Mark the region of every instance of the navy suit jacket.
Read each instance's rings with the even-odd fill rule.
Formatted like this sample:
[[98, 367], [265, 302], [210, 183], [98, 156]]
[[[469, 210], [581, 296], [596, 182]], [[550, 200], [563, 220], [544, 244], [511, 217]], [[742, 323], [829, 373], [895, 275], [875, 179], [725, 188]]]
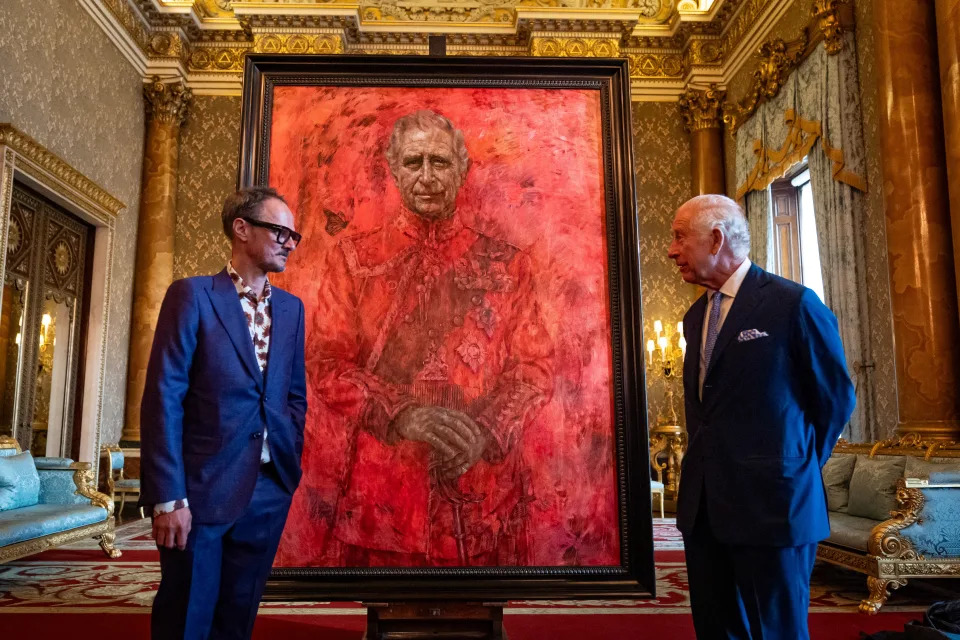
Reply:
[[238, 518], [251, 499], [259, 471], [263, 433], [266, 426], [271, 459], [283, 486], [292, 494], [299, 484], [304, 425], [307, 406], [304, 361], [304, 306], [298, 298], [274, 286], [271, 295], [272, 328], [267, 368], [261, 373], [237, 291], [225, 269], [216, 275], [188, 278], [172, 283], [161, 306], [147, 373], [141, 411], [141, 505], [151, 505], [188, 497], [194, 523], [228, 523]]
[[[698, 299], [684, 317], [684, 335], [688, 345], [684, 366], [685, 405], [689, 445], [683, 461], [678, 501], [678, 527], [686, 536], [692, 533], [699, 509], [705, 504], [712, 533], [722, 543], [736, 545], [796, 546], [818, 541], [830, 535], [821, 471], [855, 405], [854, 389], [849, 377], [835, 317], [811, 290], [753, 266], [749, 270], [721, 328], [703, 385], [702, 400], [698, 392], [701, 341], [707, 295]], [[741, 332], [753, 329], [768, 335], [740, 341]]]

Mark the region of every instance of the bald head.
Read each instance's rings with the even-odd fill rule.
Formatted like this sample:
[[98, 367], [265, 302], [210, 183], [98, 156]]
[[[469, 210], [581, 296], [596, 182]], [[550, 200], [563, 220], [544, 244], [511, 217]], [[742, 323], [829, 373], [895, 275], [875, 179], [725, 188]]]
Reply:
[[746, 219], [740, 206], [728, 197], [720, 195], [702, 195], [690, 199], [678, 209], [672, 226], [673, 238], [668, 253], [669, 257], [675, 261], [685, 281], [717, 290], [746, 258], [749, 252], [750, 237]]

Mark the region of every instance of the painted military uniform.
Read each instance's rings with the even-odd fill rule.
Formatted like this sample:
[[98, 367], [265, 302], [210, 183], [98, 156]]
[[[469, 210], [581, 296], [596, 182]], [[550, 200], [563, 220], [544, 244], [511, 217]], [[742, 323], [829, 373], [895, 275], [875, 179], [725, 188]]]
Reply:
[[[459, 564], [466, 557], [470, 564], [523, 564], [528, 550], [525, 538], [526, 505], [532, 498], [518, 447], [525, 426], [551, 395], [551, 341], [541, 320], [533, 291], [529, 258], [515, 247], [462, 225], [457, 218], [429, 223], [406, 210], [381, 229], [343, 239], [331, 251], [322, 284], [313, 339], [321, 346], [310, 357], [314, 381], [327, 408], [348, 418], [353, 440], [334, 518], [334, 536], [347, 545], [372, 553], [406, 554], [412, 564]], [[398, 439], [391, 422], [403, 409], [419, 405], [447, 407], [467, 414], [492, 436], [481, 460], [456, 480], [446, 482], [431, 470], [432, 454], [429, 445]]]

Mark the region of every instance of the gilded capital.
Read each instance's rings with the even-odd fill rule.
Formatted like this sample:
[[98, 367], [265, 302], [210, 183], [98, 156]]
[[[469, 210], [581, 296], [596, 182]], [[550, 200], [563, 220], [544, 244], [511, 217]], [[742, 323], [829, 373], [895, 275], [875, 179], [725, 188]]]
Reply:
[[162, 82], [158, 76], [154, 76], [151, 82], [143, 87], [146, 106], [146, 111], [148, 118], [154, 118], [161, 122], [178, 125], [182, 124], [186, 116], [189, 103], [192, 98], [192, 93], [183, 82], [169, 83]]
[[678, 104], [685, 123], [685, 129], [689, 132], [705, 129], [722, 128], [722, 106], [726, 92], [717, 88], [717, 84], [712, 84], [706, 89], [688, 88], [680, 98]]
[[826, 52], [832, 55], [839, 53], [843, 46], [843, 29], [839, 13], [840, 7], [846, 0], [815, 0], [812, 7], [812, 15], [815, 27], [822, 33]]

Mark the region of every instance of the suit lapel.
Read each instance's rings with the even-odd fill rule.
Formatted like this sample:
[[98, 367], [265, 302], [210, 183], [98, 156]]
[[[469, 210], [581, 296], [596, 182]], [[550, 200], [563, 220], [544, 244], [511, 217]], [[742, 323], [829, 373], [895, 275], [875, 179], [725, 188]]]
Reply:
[[214, 309], [245, 366], [256, 381], [259, 389], [263, 389], [263, 377], [260, 371], [249, 330], [237, 292], [232, 280], [231, 280], [225, 269], [213, 277], [214, 287], [208, 292]]
[[271, 380], [278, 376], [270, 374], [275, 370], [280, 371], [287, 365], [288, 353], [286, 348], [288, 341], [284, 338], [289, 335], [291, 322], [290, 305], [287, 305], [286, 296], [278, 295], [275, 287], [270, 299], [271, 313], [271, 321], [270, 342], [267, 366], [265, 370], [266, 376], [266, 383], [268, 387]]
[[755, 308], [762, 298], [760, 288], [764, 282], [762, 278], [763, 272], [755, 264], [751, 266], [734, 300], [717, 338], [705, 379], [709, 376], [722, 356], [726, 347], [733, 337], [739, 333]]

